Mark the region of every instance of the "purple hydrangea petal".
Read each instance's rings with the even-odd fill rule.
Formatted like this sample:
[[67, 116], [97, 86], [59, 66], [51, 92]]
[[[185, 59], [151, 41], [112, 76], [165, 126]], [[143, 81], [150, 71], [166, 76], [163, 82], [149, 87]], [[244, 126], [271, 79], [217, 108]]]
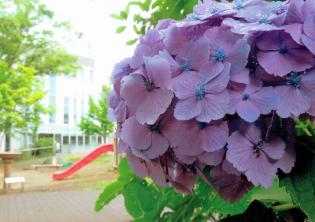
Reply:
[[150, 80], [154, 83], [155, 87], [158, 87], [166, 89], [171, 89], [171, 72], [169, 63], [164, 59], [158, 56], [157, 56], [145, 59], [145, 63], [147, 74]]
[[283, 118], [287, 118], [293, 115], [297, 117], [301, 114], [306, 112], [310, 107], [310, 102], [308, 98], [298, 89], [288, 86], [279, 86], [275, 88], [275, 89], [281, 99], [279, 99], [278, 104], [276, 111], [279, 116]]
[[148, 149], [151, 145], [152, 141], [152, 134], [149, 129], [146, 125], [141, 125], [134, 116], [126, 120], [123, 125], [122, 128], [121, 138], [133, 149], [144, 150]]
[[225, 154], [225, 150], [223, 149], [218, 150], [213, 152], [203, 152], [198, 158], [201, 162], [211, 166], [217, 166], [221, 163], [223, 159]]
[[121, 97], [126, 100], [128, 106], [135, 107], [139, 105], [144, 100], [142, 99], [146, 97], [147, 92], [145, 88], [145, 85], [143, 77], [139, 74], [132, 74], [128, 76], [124, 78], [123, 78], [122, 82], [121, 93]]
[[188, 71], [184, 72], [180, 75], [172, 80], [173, 86], [175, 93], [176, 97], [180, 99], [186, 99], [193, 96], [195, 94], [195, 90], [196, 88], [200, 83], [202, 79], [202, 77], [199, 73], [192, 71]]
[[179, 100], [176, 104], [174, 111], [174, 115], [177, 120], [189, 120], [197, 116], [201, 113], [202, 107], [201, 103], [198, 101], [193, 97], [192, 97], [185, 100]]
[[147, 93], [146, 97], [142, 97], [143, 101], [142, 102], [137, 109], [136, 114], [137, 120], [142, 124], [146, 123], [150, 124], [154, 124], [158, 118], [161, 114], [165, 113], [165, 112], [171, 103], [174, 95], [173, 94], [170, 90], [162, 89], [163, 88], [159, 89], [155, 89]]
[[253, 188], [253, 184], [249, 182], [245, 179], [239, 176], [240, 175], [230, 174], [224, 171], [221, 166], [218, 166], [211, 170], [211, 175], [214, 180], [214, 183], [218, 186], [218, 190], [220, 195], [225, 201], [232, 202], [236, 202], [242, 199], [243, 196], [247, 193]]
[[152, 140], [150, 148], [144, 151], [142, 151], [145, 156], [150, 159], [154, 159], [162, 155], [167, 151], [169, 147], [169, 143], [167, 139], [161, 134], [157, 133], [152, 133], [151, 141]]
[[143, 178], [149, 176], [149, 172], [146, 166], [145, 161], [138, 157], [134, 155], [130, 149], [127, 149], [126, 151], [126, 155], [128, 162], [130, 165], [134, 173], [135, 172], [139, 177]]
[[224, 116], [227, 112], [229, 108], [229, 95], [228, 91], [223, 91], [222, 93], [214, 94], [206, 94], [204, 98], [200, 102], [201, 110], [199, 114], [196, 118], [198, 121], [203, 122], [209, 122], [212, 120], [217, 120], [223, 118]]
[[263, 147], [264, 152], [271, 158], [275, 160], [278, 160], [282, 158], [285, 152], [285, 148], [286, 146], [284, 142], [281, 138], [276, 138], [271, 141], [267, 143], [264, 144]]
[[220, 122], [213, 124], [210, 125], [204, 129], [200, 131], [201, 146], [204, 151], [209, 152], [213, 152], [219, 150], [221, 150], [226, 144], [229, 135], [229, 131], [227, 123], [227, 122], [222, 121], [224, 122]]

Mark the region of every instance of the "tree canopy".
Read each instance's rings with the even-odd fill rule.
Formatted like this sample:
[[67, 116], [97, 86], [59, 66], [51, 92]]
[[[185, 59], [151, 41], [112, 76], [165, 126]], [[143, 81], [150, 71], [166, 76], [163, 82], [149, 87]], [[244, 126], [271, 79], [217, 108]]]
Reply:
[[21, 128], [25, 133], [30, 131], [34, 134], [41, 122], [40, 114], [48, 112], [40, 103], [45, 94], [38, 77], [39, 75], [54, 74], [64, 74], [73, 75], [80, 68], [77, 62], [79, 58], [70, 54], [55, 40], [56, 36], [56, 32], [67, 31], [69, 35], [73, 33], [68, 23], [55, 21], [54, 17], [54, 13], [38, 0], [0, 0], [0, 114], [0, 135], [6, 134], [6, 146], [8, 151], [10, 148], [10, 137], [11, 133]]
[[110, 90], [109, 88], [104, 86], [102, 90], [102, 92], [98, 101], [94, 101], [91, 97], [89, 100], [89, 110], [87, 116], [83, 117], [79, 126], [83, 132], [87, 135], [98, 135], [103, 137], [104, 138], [110, 134], [113, 130], [113, 124], [108, 118], [108, 112], [107, 97]]
[[18, 0], [10, 1], [0, 0], [1, 9], [0, 10], [0, 60], [6, 63], [9, 68], [14, 66], [23, 65], [26, 67], [30, 67], [34, 70], [36, 74], [47, 74], [51, 73], [58, 74], [74, 74], [78, 68], [77, 57], [66, 52], [55, 40], [55, 32], [60, 29], [69, 30], [69, 24], [62, 22], [56, 22], [52, 11], [48, 10], [46, 6], [40, 3], [39, 0]]

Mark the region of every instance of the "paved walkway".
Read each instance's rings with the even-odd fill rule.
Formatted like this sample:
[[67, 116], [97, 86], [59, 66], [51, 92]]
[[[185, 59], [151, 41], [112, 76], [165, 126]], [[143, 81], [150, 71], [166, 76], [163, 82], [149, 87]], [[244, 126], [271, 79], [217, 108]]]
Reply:
[[102, 211], [98, 213], [94, 212], [94, 204], [100, 192], [90, 191], [63, 191], [61, 192], [41, 192], [18, 194], [4, 195], [0, 195], [0, 221], [3, 222], [128, 222], [133, 220], [131, 218], [127, 213], [124, 207], [123, 198], [119, 197], [112, 201], [110, 205], [105, 207]]

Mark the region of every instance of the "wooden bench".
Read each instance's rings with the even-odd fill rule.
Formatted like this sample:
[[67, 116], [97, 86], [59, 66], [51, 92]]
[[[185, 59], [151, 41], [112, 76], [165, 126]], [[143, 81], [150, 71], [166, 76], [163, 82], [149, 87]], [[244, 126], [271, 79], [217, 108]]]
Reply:
[[24, 184], [26, 181], [24, 177], [8, 177], [4, 179], [5, 184], [6, 188], [7, 191], [8, 189], [11, 184], [15, 184], [20, 183], [21, 185], [21, 192], [25, 191], [24, 190]]
[[42, 168], [54, 168], [59, 169], [64, 165], [62, 164], [35, 164], [31, 166], [36, 170]]

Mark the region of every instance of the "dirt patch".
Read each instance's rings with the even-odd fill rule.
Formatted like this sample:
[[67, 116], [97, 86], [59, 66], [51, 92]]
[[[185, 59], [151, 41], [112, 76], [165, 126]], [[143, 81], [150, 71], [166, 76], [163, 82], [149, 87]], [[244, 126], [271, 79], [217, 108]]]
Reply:
[[[23, 192], [44, 191], [51, 191], [93, 189], [101, 189], [103, 185], [117, 178], [117, 173], [113, 166], [113, 161], [112, 163], [110, 154], [103, 156], [104, 162], [102, 158], [84, 167], [70, 177], [60, 181], [54, 181], [52, 178], [52, 174], [56, 171], [51, 169], [47, 170], [35, 170], [30, 167], [34, 164], [39, 164], [43, 162], [45, 158], [33, 160], [15, 162], [12, 166], [12, 176], [23, 176], [26, 178], [25, 191]], [[2, 185], [3, 178], [3, 167], [1, 163], [0, 168], [0, 180]], [[19, 192], [19, 185], [11, 186], [14, 190], [9, 193], [15, 192]], [[0, 187], [2, 188], [1, 184]]]

